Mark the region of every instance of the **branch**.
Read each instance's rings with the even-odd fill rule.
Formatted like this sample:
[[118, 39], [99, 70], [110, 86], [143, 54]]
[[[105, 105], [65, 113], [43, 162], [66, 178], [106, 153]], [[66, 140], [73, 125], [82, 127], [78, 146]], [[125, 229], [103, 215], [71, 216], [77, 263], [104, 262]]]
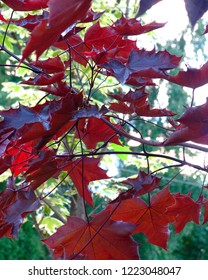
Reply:
[[84, 153], [86, 154], [62, 155], [57, 155], [57, 157], [70, 157], [72, 160], [72, 158], [81, 157], [79, 158], [85, 157], [92, 156], [111, 155], [109, 154], [115, 155], [117, 154], [141, 156], [146, 157], [151, 157], [162, 158], [176, 162], [180, 164], [182, 165], [180, 166], [184, 166], [186, 165], [198, 170], [206, 172], [208, 172], [208, 168], [197, 165], [184, 160], [179, 159], [174, 157], [162, 154], [153, 153], [143, 152], [134, 152], [116, 151], [104, 151], [100, 152], [94, 151], [96, 152]]
[[42, 199], [42, 200], [55, 214], [58, 219], [65, 224], [67, 222], [65, 218], [63, 218], [63, 216], [57, 211], [56, 207], [55, 207], [45, 198]]
[[131, 135], [130, 134], [126, 132], [121, 130], [113, 125], [113, 124], [103, 117], [101, 117], [102, 121], [104, 122], [118, 134], [132, 140], [139, 142], [139, 143], [151, 146], [162, 147], [173, 147], [178, 146], [190, 148], [198, 150], [205, 152], [208, 152], [208, 148], [202, 146], [196, 145], [198, 144], [186, 143], [184, 142], [179, 144], [167, 146], [164, 145], [164, 141], [162, 142], [151, 140], [147, 140]]

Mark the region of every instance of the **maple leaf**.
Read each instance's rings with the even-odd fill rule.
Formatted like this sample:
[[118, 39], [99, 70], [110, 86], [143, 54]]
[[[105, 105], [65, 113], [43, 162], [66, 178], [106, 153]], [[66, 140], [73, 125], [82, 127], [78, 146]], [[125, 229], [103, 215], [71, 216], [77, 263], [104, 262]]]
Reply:
[[167, 210], [166, 214], [170, 215], [175, 216], [175, 220], [173, 223], [175, 227], [177, 233], [181, 232], [187, 223], [191, 221], [196, 222], [194, 223], [199, 224], [200, 220], [200, 213], [202, 205], [202, 198], [200, 198], [195, 202], [190, 196], [190, 194], [182, 194], [178, 193], [173, 195], [173, 196], [175, 200], [175, 204], [170, 206]]
[[95, 12], [91, 9], [89, 10], [88, 11], [85, 17], [81, 19], [81, 22], [84, 23], [92, 22], [99, 19], [104, 13], [106, 11], [100, 12]]
[[105, 211], [98, 214], [89, 223], [78, 217], [68, 217], [67, 223], [58, 229], [56, 233], [46, 239], [42, 240], [48, 247], [54, 250], [54, 255], [55, 259], [75, 259], [81, 257], [90, 260], [129, 260], [140, 259], [137, 250], [138, 244], [130, 237], [135, 227], [133, 224], [120, 221], [114, 221], [109, 218], [109, 212]]
[[174, 220], [174, 215], [168, 214], [166, 212], [169, 207], [174, 204], [175, 201], [173, 197], [169, 192], [169, 188], [165, 188], [154, 195], [151, 199], [149, 205], [143, 200], [139, 198], [135, 197], [121, 201], [119, 205], [117, 204], [110, 204], [106, 207], [111, 210], [113, 214], [112, 214], [111, 218], [117, 220], [122, 220], [126, 222], [130, 222], [136, 224], [136, 228], [133, 233], [143, 232], [150, 243], [154, 244], [163, 248], [167, 250], [167, 244], [168, 238], [170, 233], [168, 227], [169, 223]]
[[30, 63], [33, 65], [44, 70], [45, 73], [50, 74], [61, 72], [63, 72], [65, 69], [65, 67], [59, 56], [57, 56], [53, 58], [49, 58], [45, 60], [38, 60], [34, 62]]
[[116, 112], [126, 114], [132, 114], [134, 113], [134, 109], [133, 106], [129, 105], [131, 106], [129, 106], [123, 102], [119, 102], [117, 103], [111, 103], [109, 109]]
[[109, 94], [109, 96], [115, 98], [115, 99], [123, 102], [127, 102], [134, 103], [141, 99], [141, 98], [145, 98], [145, 100], [148, 95], [149, 94], [145, 92], [145, 87], [141, 87], [143, 88], [136, 89], [135, 91], [130, 90], [127, 94], [120, 93], [118, 94]]
[[81, 20], [82, 18], [86, 17], [87, 13], [90, 8], [92, 0], [78, 0], [80, 1], [72, 0], [62, 0], [61, 2], [57, 0], [49, 0], [49, 1], [48, 5], [50, 10], [49, 17], [49, 22], [50, 28], [52, 28], [57, 27], [57, 23], [61, 26], [65, 26], [65, 28], [64, 29], [76, 22], [77, 20]]
[[27, 177], [26, 178], [25, 182], [30, 184], [30, 187], [34, 190], [38, 188], [40, 186], [46, 181], [51, 178], [56, 178], [60, 175], [61, 170], [58, 165], [58, 161], [56, 161], [55, 155], [55, 151], [51, 150], [47, 149], [49, 150], [40, 151], [38, 155], [38, 158], [37, 156], [28, 161], [27, 165], [27, 169], [23, 175]]
[[22, 145], [15, 145], [7, 148], [7, 154], [11, 156], [12, 158], [12, 163], [10, 169], [11, 170], [14, 177], [18, 176], [21, 173], [27, 169], [26, 165], [27, 165], [29, 159], [33, 158], [34, 156], [34, 154], [32, 152], [32, 146], [30, 142], [27, 143]]
[[61, 81], [64, 77], [64, 72], [60, 72], [53, 75], [52, 77], [48, 75], [44, 74], [39, 74], [34, 78], [32, 78], [26, 81], [21, 82], [21, 84], [33, 85], [40, 86], [53, 84]]
[[136, 17], [140, 17], [142, 15], [149, 9], [154, 5], [161, 1], [162, 0], [141, 0], [140, 3], [139, 10], [136, 16]]
[[18, 234], [18, 230], [23, 221], [24, 217], [29, 213], [33, 212], [39, 208], [40, 207], [40, 203], [36, 196], [32, 190], [22, 190], [14, 191], [4, 190], [6, 191], [2, 192], [0, 198], [5, 196], [6, 194], [7, 198], [6, 203], [5, 202], [1, 203], [3, 199], [0, 199], [1, 210], [0, 213], [0, 237], [5, 236], [10, 237], [12, 238]]
[[72, 94], [69, 91], [66, 95], [59, 100], [55, 100], [47, 102], [43, 104], [39, 104], [31, 108], [21, 105], [16, 109], [12, 109], [5, 111], [1, 111], [0, 114], [5, 118], [0, 123], [0, 134], [11, 133], [11, 135], [8, 139], [16, 140], [18, 143], [15, 144], [22, 144], [34, 140], [34, 148], [36, 144], [36, 149], [40, 149], [53, 137], [59, 137], [60, 133], [64, 133], [75, 124], [71, 120], [74, 113], [82, 103], [82, 93]]
[[12, 164], [12, 157], [7, 155], [8, 156], [2, 157], [0, 159], [0, 174], [4, 173]]
[[[167, 108], [161, 109], [155, 109], [157, 108], [151, 109], [151, 108], [150, 102], [146, 100], [148, 96], [148, 95], [145, 91], [144, 93], [144, 88], [139, 89], [135, 91], [136, 92], [131, 91], [125, 95], [124, 94], [110, 95], [112, 94], [108, 95], [111, 96], [120, 101], [119, 103], [111, 103], [109, 109], [125, 114], [131, 114], [135, 113], [139, 116], [154, 117], [172, 116], [176, 115], [171, 111], [166, 109]], [[129, 107], [125, 102], [126, 102], [130, 103]]]
[[164, 145], [173, 145], [187, 141], [192, 141], [203, 144], [207, 144], [208, 142], [208, 133], [207, 126], [208, 118], [207, 120], [208, 104], [208, 99], [205, 104], [198, 106], [187, 108], [185, 112], [177, 121], [181, 123], [181, 125], [177, 127], [175, 131], [169, 135], [169, 136], [166, 141], [165, 139]]
[[[107, 143], [109, 142], [121, 145], [118, 134], [117, 136], [115, 132], [115, 131], [100, 119], [92, 117], [84, 120], [80, 120], [78, 124], [77, 129], [75, 136], [76, 138], [80, 138], [85, 144], [88, 149], [95, 149], [98, 143], [101, 142]], [[117, 128], [121, 129], [120, 125], [113, 125]], [[105, 117], [105, 120], [106, 118], [109, 122], [109, 118]]]
[[130, 186], [135, 189], [137, 197], [138, 196], [140, 196], [146, 193], [148, 193], [159, 187], [158, 185], [161, 179], [155, 176], [153, 176], [142, 171], [141, 170], [136, 178], [128, 178], [128, 179], [121, 182], [121, 183], [126, 184]]
[[16, 20], [13, 20], [10, 22], [16, 25], [24, 28], [31, 32], [41, 21], [42, 20], [48, 17], [48, 13], [45, 12], [41, 15], [27, 15], [27, 17]]
[[148, 24], [142, 25], [140, 21], [139, 21], [134, 18], [130, 19], [126, 19], [122, 14], [122, 17], [115, 22], [113, 26], [113, 27], [120, 35], [125, 36], [129, 36], [143, 34], [148, 32], [159, 28], [164, 27], [165, 23], [160, 23], [152, 22]]
[[177, 67], [181, 59], [182, 58], [170, 54], [166, 51], [159, 51], [157, 54], [154, 50], [148, 51], [144, 50], [132, 50], [130, 54], [126, 63], [124, 63], [114, 59], [110, 59], [110, 62], [103, 65], [107, 70], [114, 74], [120, 83], [125, 84], [131, 74], [136, 74], [142, 77], [157, 78], [161, 78], [166, 76], [165, 71]]
[[207, 0], [184, 0], [189, 19], [191, 23], [192, 27], [194, 27], [196, 23], [203, 15], [208, 9], [208, 4]]
[[186, 71], [181, 71], [175, 76], [171, 76], [167, 77], [167, 80], [173, 83], [180, 84], [178, 85], [189, 87], [193, 89], [195, 89], [204, 85], [208, 83], [208, 60], [200, 69], [192, 68], [188, 67]]
[[101, 168], [98, 166], [100, 162], [100, 158], [95, 158], [83, 157], [85, 158], [75, 160], [65, 164], [61, 169], [67, 171], [71, 179], [78, 191], [79, 195], [85, 199], [88, 204], [92, 206], [93, 202], [92, 200], [91, 193], [88, 188], [89, 183], [92, 181], [110, 178], [106, 175], [106, 171]]
[[102, 27], [101, 27], [99, 22], [97, 22], [89, 28], [85, 34], [84, 39], [85, 44], [87, 45], [89, 49], [97, 50], [101, 51], [106, 50], [104, 51], [115, 48], [122, 40], [122, 37], [117, 33], [115, 29], [110, 26]]
[[89, 105], [84, 108], [82, 108], [73, 114], [72, 120], [84, 119], [91, 118], [91, 117], [98, 118], [100, 119], [104, 114], [108, 112], [108, 109], [103, 105], [99, 111], [99, 107], [96, 105]]
[[31, 34], [30, 39], [27, 44], [22, 54], [22, 61], [30, 55], [33, 51], [37, 51], [35, 52], [38, 58], [44, 51], [58, 40], [62, 32], [72, 25], [85, 16], [91, 5], [91, 0], [83, 0], [79, 1], [73, 0], [65, 0], [61, 1], [55, 0], [49, 0], [48, 5], [50, 10], [49, 14], [49, 18], [41, 21], [33, 30]]
[[47, 8], [49, 0], [14, 0], [16, 1], [10, 0], [2, 0], [5, 4], [11, 8], [16, 11], [32, 11]]
[[208, 220], [208, 202], [207, 200], [204, 204], [205, 210], [204, 211], [204, 215], [203, 224], [205, 224]]
[[0, 132], [4, 131], [8, 131], [10, 129], [17, 130], [21, 128], [26, 124], [32, 124], [37, 122], [47, 129], [49, 128], [48, 124], [43, 115], [42, 116], [36, 113], [36, 111], [31, 108], [25, 106], [20, 104], [18, 109], [10, 109], [5, 111], [1, 111], [0, 114], [4, 119], [0, 123]]
[[167, 110], [166, 108], [159, 109], [155, 108], [151, 109], [151, 105], [150, 105], [149, 101], [140, 100], [142, 101], [140, 102], [135, 103], [135, 111], [138, 116], [155, 117], [172, 116], [176, 115], [171, 110]]

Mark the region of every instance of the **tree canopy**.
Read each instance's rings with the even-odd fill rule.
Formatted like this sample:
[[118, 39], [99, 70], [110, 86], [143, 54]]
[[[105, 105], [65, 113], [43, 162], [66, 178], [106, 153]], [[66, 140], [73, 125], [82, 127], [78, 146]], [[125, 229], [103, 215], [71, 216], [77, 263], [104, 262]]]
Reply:
[[[180, 234], [190, 222], [200, 225], [206, 224], [208, 220], [208, 197], [206, 179], [208, 170], [206, 162], [208, 138], [207, 121], [208, 101], [200, 105], [195, 105], [196, 89], [208, 83], [208, 60], [198, 68], [181, 68], [185, 43], [182, 36], [175, 51], [173, 42], [170, 50], [157, 43], [155, 48], [151, 50], [138, 46], [137, 41], [142, 36], [148, 36], [160, 29], [164, 28], [165, 23], [143, 21], [143, 15], [160, 1], [136, 1], [133, 10], [134, 15], [130, 16], [130, 2], [126, 0], [125, 13], [117, 9], [111, 10], [91, 0], [63, 0], [11, 1], [0, 1], [1, 13], [0, 50], [2, 55], [0, 59], [1, 82], [0, 141], [0, 169], [1, 179], [0, 204], [0, 237], [17, 238], [22, 222], [32, 216], [34, 225], [41, 234], [42, 241], [53, 253], [54, 259], [140, 259], [141, 233], [145, 236], [147, 242], [167, 250], [170, 234]], [[185, 0], [185, 6], [193, 32], [194, 28], [208, 9], [207, 1]], [[165, 83], [167, 106], [161, 107], [157, 89]], [[188, 182], [185, 190], [180, 190], [181, 184], [176, 182], [179, 177]], [[208, 28], [204, 25], [202, 34], [193, 33], [196, 38], [206, 36]], [[188, 175], [200, 180], [200, 184], [191, 184]], [[112, 13], [112, 20], [106, 19], [106, 15]], [[191, 89], [191, 95], [186, 92], [186, 88]]]

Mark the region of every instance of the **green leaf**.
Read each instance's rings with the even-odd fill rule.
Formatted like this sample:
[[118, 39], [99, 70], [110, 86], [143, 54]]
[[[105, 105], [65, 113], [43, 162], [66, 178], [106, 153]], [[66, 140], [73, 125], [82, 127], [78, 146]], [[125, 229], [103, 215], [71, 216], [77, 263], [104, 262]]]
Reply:
[[53, 217], [44, 217], [42, 222], [41, 223], [40, 227], [42, 228], [46, 228], [45, 229], [49, 234], [53, 234], [56, 230], [58, 228], [63, 225], [63, 223], [57, 219]]
[[[113, 144], [109, 144], [109, 148], [116, 152], [131, 152], [131, 148], [130, 150], [129, 146], [122, 146], [112, 143]], [[122, 161], [127, 160], [128, 156], [128, 154], [117, 154], [118, 158], [120, 158]]]

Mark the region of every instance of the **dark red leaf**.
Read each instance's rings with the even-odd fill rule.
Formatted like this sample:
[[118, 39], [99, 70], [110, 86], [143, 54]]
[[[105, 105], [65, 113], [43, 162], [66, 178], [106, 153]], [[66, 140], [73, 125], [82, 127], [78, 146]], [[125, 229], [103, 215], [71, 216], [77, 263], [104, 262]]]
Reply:
[[114, 59], [111, 59], [109, 63], [105, 63], [103, 66], [115, 75], [119, 82], [126, 83], [131, 74], [136, 74], [141, 76], [139, 77], [158, 78], [162, 78], [166, 77], [165, 71], [177, 67], [181, 59], [182, 58], [170, 54], [166, 51], [159, 51], [157, 54], [153, 49], [152, 51], [140, 50], [132, 50], [130, 54], [126, 63], [124, 63]]
[[49, 17], [49, 22], [50, 28], [56, 28], [57, 24], [63, 28], [63, 31], [69, 26], [75, 23], [76, 21], [86, 17], [87, 13], [90, 8], [92, 0], [78, 0], [80, 1], [72, 0], [61, 0], [63, 1], [55, 0], [49, 0], [49, 1], [48, 5], [50, 10]]
[[6, 157], [1, 157], [0, 160], [0, 174], [4, 173], [12, 164], [12, 160], [11, 156], [4, 156]]
[[121, 183], [126, 184], [134, 188], [136, 192], [136, 195], [140, 196], [146, 193], [148, 193], [159, 187], [158, 184], [159, 184], [161, 179], [155, 176], [153, 176], [142, 171], [141, 170], [136, 178], [129, 178]]
[[9, 132], [13, 132], [9, 138], [13, 137], [12, 139], [19, 142], [15, 144], [22, 144], [34, 140], [34, 149], [36, 144], [36, 149], [40, 149], [53, 137], [60, 137], [60, 132], [65, 133], [68, 129], [74, 125], [74, 123], [71, 119], [76, 110], [81, 106], [82, 102], [82, 93], [73, 94], [69, 93], [63, 97], [59, 100], [56, 100], [37, 105], [31, 108], [21, 105], [16, 109], [12, 109], [5, 111], [0, 112], [0, 114], [4, 119], [0, 123], [0, 134]]
[[91, 49], [93, 49], [101, 51], [106, 50], [104, 51], [109, 51], [109, 49], [113, 49], [114, 48], [118, 45], [121, 40], [121, 36], [110, 26], [105, 27], [101, 27], [99, 22], [97, 22], [89, 28], [85, 34], [84, 40], [85, 44], [89, 47], [88, 51]]
[[93, 203], [90, 190], [88, 188], [89, 183], [92, 181], [110, 178], [106, 175], [106, 171], [99, 167], [100, 159], [101, 158], [93, 158], [85, 157], [82, 159], [78, 159], [69, 163], [65, 165], [62, 169], [68, 172], [71, 179], [78, 191], [80, 196], [84, 198], [88, 204], [92, 206]]
[[44, 70], [45, 73], [50, 74], [61, 72], [63, 72], [65, 69], [65, 67], [59, 56], [57, 56], [53, 58], [49, 58], [46, 60], [37, 60], [36, 62], [30, 63], [33, 65]]
[[189, 88], [195, 89], [204, 85], [208, 83], [208, 60], [200, 69], [192, 68], [187, 68], [187, 71], [181, 71], [175, 76], [169, 76], [167, 79], [171, 82], [178, 84], [182, 86], [191, 87]]
[[149, 9], [154, 5], [161, 1], [162, 0], [141, 0], [140, 3], [139, 10], [136, 16], [136, 17], [140, 17], [142, 15]]
[[204, 214], [203, 224], [205, 224], [208, 220], [208, 202], [207, 200], [204, 204], [205, 209]]
[[191, 23], [192, 27], [194, 27], [196, 23], [203, 15], [208, 9], [208, 4], [207, 0], [184, 0], [189, 19]]
[[32, 78], [26, 81], [21, 82], [21, 84], [34, 85], [38, 86], [49, 85], [59, 82], [64, 78], [64, 70], [63, 72], [57, 73], [52, 76], [51, 76], [44, 74], [39, 74], [34, 78]]
[[20, 104], [18, 109], [10, 109], [6, 111], [1, 111], [0, 114], [4, 119], [0, 123], [0, 131], [2, 131], [10, 129], [17, 130], [21, 128], [26, 124], [32, 124], [37, 122], [41, 124], [41, 126], [45, 127], [45, 129], [49, 129], [49, 125], [43, 114], [42, 116], [35, 111], [34, 108], [30, 108]]
[[91, 118], [91, 117], [98, 118], [100, 119], [104, 114], [108, 112], [108, 109], [103, 105], [99, 111], [99, 107], [96, 105], [88, 105], [87, 107], [83, 108], [82, 108], [76, 112], [75, 113], [72, 118], [72, 120], [84, 119]]
[[61, 82], [57, 82], [55, 86], [53, 85], [54, 86], [49, 85], [45, 87], [41, 87], [40, 90], [44, 91], [53, 95], [62, 97], [67, 95], [67, 94], [71, 93], [71, 88], [65, 83], [67, 82], [59, 81]]
[[176, 114], [171, 111], [166, 109], [167, 108], [159, 109], [155, 109], [157, 108], [151, 109], [151, 105], [150, 105], [149, 101], [145, 101], [144, 103], [140, 102], [136, 103], [135, 106], [135, 111], [138, 116], [155, 117], [172, 116], [173, 116]]
[[181, 123], [181, 125], [176, 128], [175, 132], [171, 133], [168, 138], [164, 143], [164, 145], [173, 145], [181, 143], [187, 141], [192, 141], [203, 144], [207, 144], [208, 142], [207, 116], [208, 108], [208, 99], [205, 104], [198, 106], [187, 108], [185, 112], [177, 121]]
[[30, 11], [42, 9], [47, 8], [49, 0], [14, 0], [2, 0], [5, 4], [11, 8], [16, 11]]
[[52, 150], [47, 150], [39, 152], [38, 157], [35, 158], [28, 161], [26, 173], [25, 171], [24, 175], [28, 177], [26, 177], [26, 182], [30, 184], [30, 187], [34, 190], [38, 188], [40, 186], [46, 181], [51, 178], [57, 178], [59, 175], [61, 170], [58, 165], [58, 163], [55, 158], [55, 152]]
[[[112, 128], [111, 128], [100, 119], [92, 117], [84, 120], [80, 120], [78, 124], [77, 129], [75, 136], [77, 138], [81, 137], [80, 138], [85, 144], [88, 149], [95, 149], [98, 143], [101, 142], [105, 142], [103, 143], [109, 142], [121, 145], [120, 140], [119, 142], [119, 137]], [[121, 129], [120, 125], [113, 125], [117, 128]], [[108, 120], [109, 122], [109, 118], [105, 118]]]
[[105, 11], [101, 12], [95, 12], [91, 9], [89, 10], [88, 11], [85, 17], [83, 18], [82, 18], [81, 22], [83, 23], [92, 22], [98, 19], [103, 15]]
[[22, 18], [18, 20], [12, 20], [11, 22], [16, 25], [24, 28], [31, 32], [41, 21], [42, 20], [46, 18], [47, 18], [48, 14], [46, 12], [41, 15], [28, 15], [26, 18]]
[[69, 51], [69, 53], [73, 60], [85, 66], [87, 65], [88, 60], [85, 54], [85, 52], [89, 50], [89, 49], [84, 43], [82, 39], [78, 34], [73, 34], [75, 35], [70, 35], [67, 39], [67, 44], [65, 39], [63, 40], [59, 40], [59, 41], [54, 43], [53, 45], [58, 48]]
[[126, 222], [130, 222], [137, 225], [134, 233], [143, 232], [146, 236], [148, 241], [151, 243], [161, 247], [167, 250], [167, 243], [170, 232], [168, 228], [169, 223], [173, 221], [174, 217], [170, 214], [166, 214], [167, 209], [172, 205], [173, 205], [175, 201], [173, 197], [169, 192], [169, 188], [165, 188], [154, 195], [151, 199], [149, 205], [141, 199], [136, 197], [128, 199], [121, 201], [119, 205], [117, 204], [109, 204], [108, 207], [113, 213], [111, 218], [117, 220], [122, 220]]
[[134, 91], [130, 90], [127, 94], [120, 94], [122, 93], [116, 94], [110, 94], [108, 95], [114, 98], [119, 101], [132, 103], [134, 104], [136, 102], [144, 98], [146, 101], [146, 99], [148, 95], [149, 94], [145, 92], [145, 88], [143, 87]]
[[48, 4], [50, 9], [49, 15], [49, 19], [45, 19], [41, 21], [41, 23], [36, 26], [33, 30], [31, 34], [30, 39], [25, 48], [22, 55], [22, 61], [26, 58], [35, 50], [38, 58], [44, 51], [58, 40], [60, 35], [64, 31], [70, 26], [85, 16], [91, 5], [91, 0], [83, 0], [79, 1], [73, 0], [62, 0], [61, 2], [57, 0], [49, 0]]
[[9, 195], [9, 197], [6, 197], [6, 203], [4, 202], [0, 212], [0, 237], [5, 236], [12, 238], [17, 236], [18, 232], [18, 230], [23, 221], [24, 217], [29, 213], [33, 212], [39, 208], [40, 207], [40, 203], [36, 196], [32, 190], [24, 190], [12, 191], [6, 190], [0, 194], [0, 204], [2, 204], [1, 201], [1, 197], [5, 197], [5, 196]]
[[190, 194], [182, 194], [178, 193], [174, 195], [173, 196], [175, 200], [175, 204], [170, 206], [167, 211], [166, 214], [170, 215], [175, 216], [175, 220], [173, 223], [175, 227], [177, 233], [181, 232], [187, 223], [191, 221], [196, 222], [194, 223], [199, 224], [200, 220], [200, 214], [202, 205], [201, 200], [199, 200], [195, 202], [190, 196]]
[[129, 260], [140, 259], [137, 250], [138, 244], [130, 237], [135, 227], [133, 224], [116, 221], [109, 219], [109, 212], [105, 211], [100, 213], [89, 223], [78, 217], [69, 217], [66, 224], [59, 228], [56, 233], [44, 240], [43, 241], [48, 247], [54, 250], [54, 255], [55, 259], [72, 259], [83, 258], [89, 260]]
[[159, 28], [164, 27], [165, 23], [160, 23], [152, 22], [148, 24], [144, 25], [142, 25], [140, 21], [139, 21], [134, 18], [130, 19], [126, 19], [122, 14], [122, 17], [114, 23], [113, 27], [120, 35], [125, 36], [129, 36], [143, 34], [148, 32]]
[[12, 164], [10, 168], [14, 177], [18, 176], [19, 174], [23, 172], [27, 169], [26, 165], [27, 165], [29, 159], [34, 157], [36, 156], [32, 153], [32, 149], [33, 149], [30, 142], [27, 143], [22, 145], [18, 145], [10, 147], [7, 150], [7, 155], [8, 153], [11, 157], [12, 155]]
[[124, 114], [132, 114], [134, 113], [134, 109], [133, 106], [129, 105], [129, 106], [123, 102], [120, 102], [116, 103], [111, 103], [109, 109], [116, 112]]

